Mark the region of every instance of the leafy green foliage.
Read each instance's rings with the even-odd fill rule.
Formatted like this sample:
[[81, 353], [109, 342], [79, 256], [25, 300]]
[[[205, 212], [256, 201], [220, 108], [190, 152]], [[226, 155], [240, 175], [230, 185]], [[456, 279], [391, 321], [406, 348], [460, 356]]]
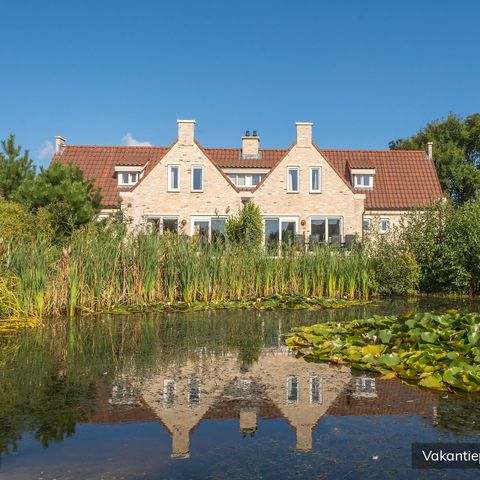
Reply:
[[244, 247], [249, 247], [256, 248], [261, 247], [263, 235], [263, 223], [260, 210], [253, 202], [249, 202], [244, 205], [237, 215], [231, 217], [227, 220], [225, 228], [228, 239], [234, 245], [240, 245]]
[[480, 314], [450, 311], [443, 314], [428, 313], [400, 316], [375, 316], [371, 318], [340, 323], [329, 322], [306, 327], [295, 328], [285, 339], [285, 343], [308, 361], [328, 361], [336, 363], [349, 363], [355, 368], [386, 374], [393, 372], [400, 378], [427, 388], [442, 390], [452, 389], [473, 392], [480, 392]]
[[35, 173], [35, 168], [29, 156], [29, 150], [22, 151], [22, 146], [15, 146], [15, 135], [10, 135], [8, 139], [1, 142], [2, 150], [0, 153], [0, 196], [7, 200], [11, 200], [15, 199], [19, 188], [25, 181], [33, 180]]
[[94, 180], [85, 180], [81, 169], [72, 165], [62, 165], [57, 161], [46, 169], [42, 168], [38, 176], [33, 180], [24, 182], [19, 190], [19, 194], [22, 201], [31, 211], [35, 212], [44, 207], [48, 218], [55, 231], [56, 236], [60, 238], [71, 235], [75, 229], [90, 222], [99, 211], [100, 207], [101, 197], [99, 190], [94, 185]]
[[427, 142], [433, 141], [433, 157], [443, 190], [448, 192], [454, 203], [459, 205], [467, 201], [477, 199], [480, 187], [480, 172], [479, 168], [480, 154], [480, 113], [463, 118], [457, 115], [451, 114], [445, 119], [433, 121], [429, 123], [417, 133], [408, 139], [400, 139], [390, 142], [390, 148], [396, 150], [425, 149]]
[[423, 291], [474, 294], [480, 292], [480, 204], [476, 202], [467, 202], [461, 206], [454, 208], [450, 203], [438, 204], [422, 211], [415, 212], [405, 219], [400, 232], [402, 248], [411, 253], [419, 267], [419, 276], [420, 287]]

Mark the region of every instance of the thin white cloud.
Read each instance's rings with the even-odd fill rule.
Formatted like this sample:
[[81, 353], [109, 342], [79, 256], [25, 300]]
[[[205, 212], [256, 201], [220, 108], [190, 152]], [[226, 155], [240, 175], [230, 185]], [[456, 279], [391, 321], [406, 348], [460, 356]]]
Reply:
[[49, 160], [53, 157], [54, 151], [54, 146], [52, 142], [48, 140], [46, 140], [38, 147], [37, 151], [38, 159], [42, 161]]
[[152, 146], [152, 144], [148, 141], [140, 141], [134, 138], [131, 133], [127, 133], [122, 139], [123, 144], [127, 146]]

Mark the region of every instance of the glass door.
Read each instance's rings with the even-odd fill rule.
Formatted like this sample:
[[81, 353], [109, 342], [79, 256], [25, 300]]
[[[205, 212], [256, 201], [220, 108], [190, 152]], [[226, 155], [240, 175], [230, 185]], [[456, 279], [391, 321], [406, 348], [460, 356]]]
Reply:
[[296, 222], [291, 220], [281, 220], [281, 239], [282, 245], [292, 245], [294, 242], [294, 238], [296, 231]]

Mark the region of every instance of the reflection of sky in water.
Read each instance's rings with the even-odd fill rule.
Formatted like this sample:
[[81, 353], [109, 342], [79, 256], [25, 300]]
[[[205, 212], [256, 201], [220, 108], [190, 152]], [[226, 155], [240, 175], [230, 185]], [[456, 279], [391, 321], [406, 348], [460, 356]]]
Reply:
[[[452, 301], [423, 299], [420, 303], [401, 300], [387, 301], [376, 307], [315, 312], [220, 312], [154, 317], [155, 334], [148, 336], [142, 329], [131, 353], [122, 353], [121, 341], [134, 336], [128, 329], [126, 336], [115, 337], [125, 326], [119, 318], [105, 321], [116, 322], [111, 343], [106, 342], [105, 352], [74, 356], [76, 368], [60, 366], [58, 358], [40, 357], [45, 366], [47, 383], [53, 372], [58, 376], [47, 391], [55, 408], [21, 399], [26, 404], [0, 413], [0, 438], [11, 439], [11, 426], [22, 417], [24, 431], [15, 451], [1, 456], [0, 480], [32, 479], [209, 478], [454, 478], [478, 478], [474, 470], [454, 471], [413, 471], [409, 468], [411, 442], [476, 441], [480, 432], [480, 402], [474, 397], [448, 396], [359, 373], [351, 374], [348, 368], [332, 368], [324, 364], [312, 364], [296, 359], [285, 350], [277, 335], [291, 326], [317, 322], [321, 319], [357, 318], [373, 314], [395, 314], [410, 310], [452, 307]], [[63, 417], [74, 418], [74, 428], [56, 436], [54, 430], [61, 429]], [[108, 335], [98, 328], [94, 337], [97, 345]], [[74, 383], [83, 376], [89, 378], [86, 390]], [[108, 348], [115, 350], [115, 367], [108, 363]], [[93, 342], [80, 328], [75, 334], [85, 342]], [[478, 310], [478, 303], [461, 303], [461, 308]], [[49, 437], [48, 448], [42, 448], [40, 438]], [[39, 388], [34, 379], [27, 379], [32, 389]], [[25, 363], [33, 361], [26, 352]]]

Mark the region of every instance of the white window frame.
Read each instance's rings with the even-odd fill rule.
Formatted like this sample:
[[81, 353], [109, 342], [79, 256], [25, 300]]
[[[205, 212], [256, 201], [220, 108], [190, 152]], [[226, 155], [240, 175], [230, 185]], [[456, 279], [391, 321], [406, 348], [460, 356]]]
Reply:
[[[265, 176], [265, 174], [261, 173], [247, 174], [239, 173], [228, 173], [227, 175], [229, 178], [234, 184], [236, 186], [240, 188], [255, 188], [258, 184], [262, 182]], [[253, 183], [252, 179], [255, 175], [256, 176], [260, 177], [260, 181], [255, 186]], [[245, 179], [245, 184], [243, 185], [239, 185], [238, 182], [238, 177], [244, 177]]]
[[[388, 233], [390, 230], [390, 219], [385, 217], [383, 217], [379, 219], [378, 230], [379, 228], [379, 233], [384, 234]], [[382, 223], [385, 222], [386, 222], [386, 229], [382, 229]]]
[[158, 220], [159, 222], [159, 234], [163, 234], [164, 232], [164, 220], [176, 220], [177, 222], [177, 233], [179, 233], [180, 229], [179, 215], [145, 215], [144, 218], [145, 228], [146, 232], [148, 228], [148, 220]]
[[[287, 179], [286, 177], [287, 185], [287, 193], [294, 193], [296, 194], [300, 192], [300, 170], [299, 166], [287, 166]], [[294, 190], [290, 188], [290, 171], [293, 171], [294, 169], [297, 173], [297, 190]]]
[[[322, 191], [322, 167], [320, 166], [313, 166], [311, 167], [310, 168], [310, 193], [321, 193]], [[313, 186], [313, 172], [314, 170], [318, 170], [318, 189], [314, 189]]]
[[224, 220], [227, 221], [229, 216], [223, 215], [215, 216], [217, 215], [208, 216], [202, 215], [204, 216], [191, 216], [190, 219], [191, 227], [190, 225], [191, 236], [195, 235], [195, 222], [198, 221], [204, 222], [208, 222], [208, 238], [211, 239], [211, 235], [212, 231], [211, 227], [212, 219]]
[[344, 219], [342, 215], [315, 215], [310, 217], [309, 231], [312, 235], [312, 220], [325, 220], [325, 242], [328, 243], [330, 235], [329, 234], [329, 228], [328, 219], [340, 219], [340, 232], [341, 242], [345, 241], [344, 240]]
[[295, 222], [295, 235], [298, 235], [299, 229], [299, 218], [295, 216], [270, 215], [267, 216], [263, 217], [263, 242], [265, 245], [265, 234], [266, 220], [278, 220], [279, 236], [279, 245], [283, 244], [282, 243], [282, 232], [281, 225], [282, 221], [291, 222]]
[[[289, 404], [298, 404], [299, 400], [299, 390], [300, 384], [299, 377], [295, 375], [288, 375], [286, 378], [286, 403]], [[289, 399], [290, 395], [289, 396], [293, 382], [293, 379], [297, 380], [296, 381], [296, 398], [295, 400], [291, 400]]]
[[[140, 177], [140, 172], [134, 171], [118, 171], [117, 174], [118, 186], [130, 186], [134, 185], [139, 181]], [[123, 180], [124, 175], [128, 175], [128, 181], [126, 184]], [[136, 181], [132, 179], [133, 175], [137, 176], [136, 177]]]
[[[168, 167], [168, 176], [167, 180], [168, 192], [179, 192], [180, 190], [181, 182], [181, 178], [180, 174], [181, 172], [180, 165], [178, 164], [169, 164]], [[173, 188], [171, 184], [172, 182], [172, 169], [177, 167], [178, 171], [178, 186], [177, 188]]]
[[[362, 231], [365, 232], [370, 232], [372, 227], [372, 219], [369, 217], [364, 217], [362, 223]], [[366, 221], [368, 224], [368, 228], [365, 229], [364, 224]]]
[[[354, 188], [365, 189], [371, 189], [373, 188], [374, 176], [369, 174], [356, 174], [352, 177], [354, 177]], [[364, 177], [365, 178], [369, 178], [369, 185], [365, 185], [363, 182]], [[360, 179], [362, 179], [362, 182], [360, 182]]]
[[[315, 376], [314, 377], [310, 377], [310, 403], [313, 404], [317, 404], [319, 405], [323, 404], [322, 382], [322, 381], [321, 377]], [[316, 379], [318, 382], [318, 400], [314, 400], [313, 397], [313, 384]]]
[[[194, 164], [196, 165], [192, 165], [191, 172], [191, 191], [194, 192], [203, 192], [204, 190], [204, 166], [200, 164]], [[195, 189], [194, 186], [194, 171], [196, 170], [200, 170], [201, 172], [201, 188], [199, 189]]]

